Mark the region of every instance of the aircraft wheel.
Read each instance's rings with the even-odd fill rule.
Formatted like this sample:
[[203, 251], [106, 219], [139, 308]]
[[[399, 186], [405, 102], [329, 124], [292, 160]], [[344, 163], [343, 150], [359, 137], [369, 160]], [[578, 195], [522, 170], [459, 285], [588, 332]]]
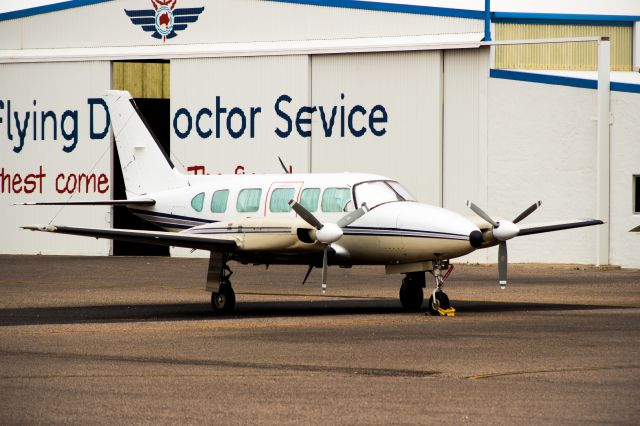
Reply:
[[[440, 308], [445, 310], [450, 308], [450, 302], [448, 297], [445, 292], [440, 291], [435, 292], [436, 298], [437, 302], [438, 301]], [[433, 293], [428, 300], [428, 312], [432, 315], [436, 316], [440, 315], [438, 311], [433, 308]]]
[[227, 313], [232, 312], [234, 308], [236, 299], [234, 291], [230, 285], [221, 285], [218, 292], [213, 292], [211, 296], [211, 302], [214, 313]]
[[423, 290], [421, 286], [420, 286], [404, 280], [401, 286], [399, 295], [401, 304], [406, 310], [415, 311], [419, 310], [421, 307], [424, 299]]

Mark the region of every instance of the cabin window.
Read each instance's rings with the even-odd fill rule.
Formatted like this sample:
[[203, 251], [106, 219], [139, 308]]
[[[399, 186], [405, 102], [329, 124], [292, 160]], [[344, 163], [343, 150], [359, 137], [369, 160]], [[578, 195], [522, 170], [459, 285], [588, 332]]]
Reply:
[[223, 213], [226, 211], [229, 194], [229, 190], [219, 190], [214, 192], [212, 197], [211, 204], [211, 212], [216, 213]]
[[192, 208], [196, 211], [198, 212], [202, 212], [204, 204], [205, 193], [201, 192], [192, 198], [191, 203]]
[[254, 188], [252, 189], [245, 189], [241, 190], [238, 196], [236, 207], [238, 212], [256, 212], [259, 210], [261, 194], [262, 190], [259, 188]]
[[299, 203], [309, 211], [313, 212], [317, 211], [320, 193], [320, 188], [307, 188], [302, 191]]
[[385, 181], [388, 185], [392, 187], [395, 192], [399, 195], [406, 201], [416, 201], [415, 197], [405, 188], [397, 182], [393, 181]]
[[294, 199], [295, 195], [295, 188], [277, 188], [272, 191], [270, 203], [270, 212], [288, 212], [292, 210], [289, 204], [288, 204], [290, 200]]
[[349, 188], [328, 188], [324, 190], [322, 198], [321, 208], [323, 212], [343, 212], [347, 203], [350, 201], [350, 192]]

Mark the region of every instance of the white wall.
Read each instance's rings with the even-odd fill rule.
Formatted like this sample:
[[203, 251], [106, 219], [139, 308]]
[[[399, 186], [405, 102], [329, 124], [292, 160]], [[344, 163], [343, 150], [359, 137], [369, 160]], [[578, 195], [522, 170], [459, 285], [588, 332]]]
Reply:
[[[528, 218], [526, 222], [539, 222], [590, 217], [596, 217], [596, 120], [596, 90], [515, 81], [492, 78], [489, 82], [488, 159], [488, 202], [485, 209], [491, 214], [511, 220], [523, 210], [537, 200], [542, 200], [542, 207]], [[509, 244], [510, 262], [595, 263], [596, 232], [593, 227], [518, 238]], [[497, 259], [494, 252], [489, 259]]]
[[[2, 220], [0, 224], [0, 253], [21, 253], [109, 255], [111, 241], [31, 232], [18, 229], [21, 225], [54, 223], [67, 225], [104, 227], [110, 225], [110, 207], [70, 207], [10, 206], [14, 202], [41, 201], [93, 200], [111, 198], [111, 136], [109, 132], [95, 139], [90, 138], [90, 106], [87, 98], [100, 98], [110, 86], [110, 64], [106, 62], [84, 62], [86, 63], [20, 64], [0, 65], [0, 168], [12, 180], [0, 178], [0, 199]], [[84, 174], [102, 175], [109, 181], [96, 188], [82, 188], [80, 193], [70, 194], [64, 190], [69, 175]], [[100, 106], [94, 106], [94, 131], [101, 134], [106, 124], [105, 110]], [[42, 113], [52, 111], [56, 117], [58, 135], [54, 135], [52, 118], [46, 120], [44, 139], [42, 133]], [[29, 180], [34, 184], [14, 185], [14, 179]], [[24, 141], [20, 141], [18, 128], [23, 129]], [[40, 166], [44, 175], [40, 178], [28, 175], [40, 175]], [[64, 138], [62, 126], [69, 140]], [[77, 134], [73, 129], [77, 122]], [[78, 141], [73, 141], [75, 133]]]
[[613, 123], [611, 127], [611, 170], [610, 207], [610, 264], [640, 268], [640, 233], [629, 233], [629, 229], [640, 225], [640, 214], [633, 214], [633, 186], [632, 181], [633, 175], [640, 175], [640, 94], [634, 93], [611, 92], [611, 109], [613, 116]]

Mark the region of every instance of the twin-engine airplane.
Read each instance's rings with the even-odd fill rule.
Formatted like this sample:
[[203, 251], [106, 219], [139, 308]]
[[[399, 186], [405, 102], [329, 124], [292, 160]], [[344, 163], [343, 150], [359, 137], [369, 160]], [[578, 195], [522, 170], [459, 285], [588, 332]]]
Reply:
[[326, 290], [328, 265], [385, 265], [387, 273], [404, 274], [399, 294], [401, 305], [408, 310], [418, 310], [422, 306], [426, 271], [435, 276], [436, 286], [429, 298], [427, 309], [434, 315], [454, 315], [447, 296], [442, 289], [453, 267], [448, 261], [479, 249], [499, 245], [499, 282], [503, 289], [507, 281], [507, 241], [517, 236], [602, 224], [601, 220], [587, 219], [549, 225], [517, 225], [540, 206], [540, 202], [533, 204], [512, 221], [494, 219], [472, 202], [466, 203], [479, 217], [476, 223], [452, 211], [418, 202], [397, 182], [384, 176], [345, 173], [331, 174], [234, 175], [185, 175], [178, 172], [151, 132], [128, 91], [107, 91], [106, 98], [125, 183], [127, 199], [92, 202], [33, 203], [29, 204], [124, 205], [139, 217], [160, 227], [165, 231], [148, 231], [121, 229], [84, 228], [56, 225], [22, 227], [31, 230], [208, 250], [210, 255], [206, 289], [212, 292], [211, 301], [214, 312], [230, 312], [235, 306], [235, 294], [231, 284], [229, 261], [256, 264], [292, 264], [309, 265], [305, 281], [314, 267], [322, 268], [322, 291]]

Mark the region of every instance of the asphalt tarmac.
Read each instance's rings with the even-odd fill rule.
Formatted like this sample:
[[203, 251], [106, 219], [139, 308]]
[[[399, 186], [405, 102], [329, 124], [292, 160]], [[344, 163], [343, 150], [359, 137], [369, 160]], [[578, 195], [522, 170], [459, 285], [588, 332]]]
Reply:
[[458, 314], [450, 319], [403, 312], [397, 298], [400, 276], [385, 276], [383, 268], [330, 269], [328, 294], [321, 295], [319, 271], [314, 271], [306, 285], [300, 285], [306, 268], [231, 266], [238, 303], [233, 316], [221, 317], [211, 314], [208, 294], [203, 290], [207, 264], [203, 259], [54, 257], [50, 256], [0, 256], [0, 424], [66, 423], [79, 424], [429, 424], [637, 424], [640, 413], [640, 270], [511, 265], [509, 289], [498, 290], [496, 266], [457, 266], [445, 288]]

